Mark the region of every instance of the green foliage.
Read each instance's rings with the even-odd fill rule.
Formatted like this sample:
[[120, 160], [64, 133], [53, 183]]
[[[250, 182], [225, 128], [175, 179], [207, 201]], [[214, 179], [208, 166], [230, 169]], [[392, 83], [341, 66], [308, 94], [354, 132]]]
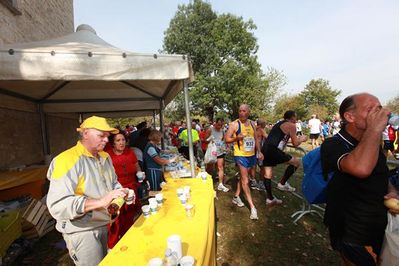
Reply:
[[274, 108], [274, 114], [272, 117], [272, 122], [276, 122], [278, 120], [283, 118], [285, 112], [289, 110], [294, 110], [297, 114], [298, 119], [303, 119], [305, 116], [307, 111], [304, 107], [303, 99], [298, 95], [290, 95], [284, 94], [282, 95], [276, 99], [276, 102]]
[[[257, 40], [253, 32], [257, 28], [252, 20], [245, 21], [240, 17], [230, 14], [216, 15], [209, 3], [198, 0], [194, 0], [194, 2], [187, 5], [180, 5], [165, 34], [163, 47], [166, 52], [173, 53], [185, 53], [191, 56], [195, 73], [195, 79], [190, 88], [190, 112], [195, 115], [202, 114], [213, 120], [215, 112], [226, 112], [232, 118], [238, 117], [238, 108], [241, 103], [246, 103], [250, 105], [254, 116], [264, 115], [268, 111], [278, 86], [285, 83], [285, 77], [276, 70], [270, 68], [268, 74], [263, 73], [256, 54], [258, 50]], [[183, 96], [176, 98], [174, 106], [169, 114], [174, 117], [180, 117], [183, 112]]]
[[398, 114], [399, 114], [399, 93], [396, 97], [388, 101], [388, 104], [387, 102], [386, 106], [388, 109], [389, 110]]
[[270, 117], [275, 121], [282, 118], [284, 114], [287, 110], [292, 110], [296, 111], [298, 119], [303, 120], [309, 119], [312, 114], [317, 114], [320, 120], [330, 119], [338, 110], [339, 105], [336, 98], [340, 95], [341, 91], [332, 89], [327, 80], [321, 79], [316, 80], [311, 80], [299, 94], [291, 95], [284, 94], [277, 98], [274, 106], [273, 113]]
[[329, 81], [322, 79], [318, 79], [316, 80], [312, 79], [306, 86], [302, 92], [299, 95], [302, 99], [304, 105], [307, 109], [307, 112], [304, 114], [305, 118], [309, 118], [312, 113], [315, 113], [322, 119], [333, 116], [337, 112], [339, 105], [336, 98], [341, 94], [341, 90], [335, 90], [329, 85]]
[[113, 127], [117, 127], [123, 130], [125, 130], [126, 125], [129, 125], [134, 126], [140, 123], [140, 122], [147, 121], [149, 125], [153, 119], [153, 117], [147, 116], [148, 117], [143, 117], [125, 118], [107, 118], [107, 122]]

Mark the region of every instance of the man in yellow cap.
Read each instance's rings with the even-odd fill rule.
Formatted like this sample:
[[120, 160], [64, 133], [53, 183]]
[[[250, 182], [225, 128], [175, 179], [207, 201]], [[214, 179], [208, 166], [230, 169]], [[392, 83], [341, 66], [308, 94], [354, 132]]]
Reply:
[[118, 182], [110, 157], [103, 149], [108, 141], [108, 135], [118, 133], [117, 129], [110, 127], [104, 118], [93, 116], [84, 121], [77, 130], [80, 134], [80, 139], [75, 146], [59, 154], [51, 163], [47, 175], [51, 183], [47, 197], [47, 206], [52, 216], [57, 220], [56, 229], [62, 233], [71, 257], [76, 265], [98, 265], [107, 253], [107, 224], [111, 222], [107, 209], [113, 199], [129, 195], [128, 201], [134, 201], [134, 196], [128, 189], [124, 189]]

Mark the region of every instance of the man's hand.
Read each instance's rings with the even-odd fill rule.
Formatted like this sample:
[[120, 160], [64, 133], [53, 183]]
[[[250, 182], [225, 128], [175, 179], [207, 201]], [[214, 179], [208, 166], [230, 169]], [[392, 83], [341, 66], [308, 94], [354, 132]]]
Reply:
[[[392, 198], [397, 199], [399, 200], [399, 196], [397, 192], [389, 192], [388, 194], [384, 196], [384, 200], [387, 200]], [[389, 208], [389, 212], [394, 215], [399, 214], [399, 209], [397, 210]]]
[[236, 136], [237, 141], [240, 141], [244, 139], [244, 135], [241, 133]]
[[388, 120], [388, 116], [389, 112], [385, 109], [374, 105], [368, 113], [366, 120], [367, 122], [367, 126], [369, 129], [369, 126], [380, 132], [384, 131], [385, 127], [387, 126]]
[[121, 197], [126, 197], [128, 193], [128, 189], [124, 188], [120, 188], [120, 189], [113, 190], [109, 192], [103, 197], [101, 198], [102, 206], [103, 207], [105, 208], [106, 207], [111, 203], [113, 199]]

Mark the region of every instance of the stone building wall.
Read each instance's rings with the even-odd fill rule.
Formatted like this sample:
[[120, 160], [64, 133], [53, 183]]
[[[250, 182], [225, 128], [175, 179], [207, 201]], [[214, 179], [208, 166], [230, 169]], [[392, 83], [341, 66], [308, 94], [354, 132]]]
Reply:
[[[50, 39], [72, 33], [74, 31], [73, 12], [73, 0], [48, 0], [44, 1], [20, 0], [0, 0], [0, 45], [5, 44], [21, 42], [29, 42]], [[37, 106], [31, 102], [0, 94], [0, 170], [21, 166], [41, 163], [45, 160], [43, 149], [43, 145], [40, 118], [37, 112]], [[46, 116], [48, 140], [51, 155], [55, 156], [63, 150], [75, 144], [77, 139], [76, 128], [79, 124], [77, 115], [67, 115], [55, 114]], [[15, 4], [10, 8], [4, 1]]]
[[1, 0], [0, 3], [0, 45], [3, 44], [37, 41], [49, 39], [62, 36], [74, 32], [73, 0], [47, 0], [43, 1], [21, 0], [11, 0], [8, 2], [14, 2], [17, 10], [20, 11], [20, 15], [15, 14], [4, 4]]

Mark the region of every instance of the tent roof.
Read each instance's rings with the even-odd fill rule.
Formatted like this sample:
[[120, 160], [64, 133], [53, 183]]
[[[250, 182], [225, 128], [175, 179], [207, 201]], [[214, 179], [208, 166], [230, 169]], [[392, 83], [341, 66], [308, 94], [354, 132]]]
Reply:
[[80, 25], [74, 33], [58, 38], [46, 41], [18, 44], [0, 45], [0, 93], [42, 104], [44, 112], [67, 112], [89, 114], [101, 113], [104, 117], [108, 114], [115, 116], [115, 112], [119, 112], [123, 116], [135, 115], [132, 111], [137, 111], [141, 115], [152, 115], [154, 110], [162, 109], [174, 98], [183, 87], [183, 81], [192, 81], [193, 77], [191, 65], [187, 56], [183, 55], [161, 55], [133, 53], [120, 49], [109, 44], [97, 36], [94, 30], [89, 25]]

